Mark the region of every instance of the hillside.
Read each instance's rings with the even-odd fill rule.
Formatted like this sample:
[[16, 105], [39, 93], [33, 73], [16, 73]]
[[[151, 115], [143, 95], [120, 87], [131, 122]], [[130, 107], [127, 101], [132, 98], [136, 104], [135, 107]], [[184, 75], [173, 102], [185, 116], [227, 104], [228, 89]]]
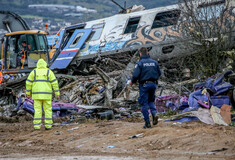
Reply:
[[[96, 9], [98, 14], [92, 15], [90, 16], [93, 17], [98, 17], [100, 18], [114, 14], [118, 12], [120, 8], [116, 5], [110, 0], [3, 0], [1, 1], [0, 2], [0, 10], [7, 10], [15, 12], [18, 14], [23, 15], [30, 15], [41, 16], [52, 17], [56, 17], [56, 15], [46, 13], [42, 13], [32, 12], [33, 11], [28, 8], [28, 5], [37, 4], [51, 4], [58, 5], [56, 4], [67, 5], [77, 5], [91, 9]], [[173, 4], [177, 2], [177, 0], [166, 0], [168, 1], [162, 0], [157, 0], [159, 1], [153, 0], [144, 1], [140, 0], [126, 0], [126, 5], [127, 7], [131, 6], [135, 4], [138, 5], [142, 5], [147, 8], [153, 8], [161, 6], [167, 6], [165, 5]], [[124, 0], [114, 0], [117, 2], [122, 6], [124, 6]]]
[[[18, 14], [24, 18], [32, 29], [34, 28], [41, 29], [44, 23], [49, 23], [56, 26], [60, 23], [59, 25], [62, 26], [68, 24], [72, 24], [79, 23], [91, 20], [107, 17], [118, 13], [121, 9], [110, 0], [0, 0], [0, 10], [11, 11]], [[138, 5], [142, 5], [148, 9], [173, 4], [177, 2], [177, 0], [157, 0], [159, 1], [153, 0], [144, 1], [140, 0], [126, 0], [126, 7], [129, 7], [135, 4]], [[60, 8], [52, 7], [58, 5], [64, 5], [72, 7], [75, 6], [80, 6], [89, 9], [97, 11], [89, 13], [83, 12], [74, 12], [70, 9], [66, 10], [61, 10]], [[41, 8], [34, 9], [29, 7], [29, 5], [45, 5], [49, 7], [41, 9]], [[119, 4], [124, 7], [124, 0], [114, 0]], [[34, 21], [40, 19], [41, 19], [42, 23], [37, 24], [33, 24]], [[51, 6], [48, 5], [53, 5]]]

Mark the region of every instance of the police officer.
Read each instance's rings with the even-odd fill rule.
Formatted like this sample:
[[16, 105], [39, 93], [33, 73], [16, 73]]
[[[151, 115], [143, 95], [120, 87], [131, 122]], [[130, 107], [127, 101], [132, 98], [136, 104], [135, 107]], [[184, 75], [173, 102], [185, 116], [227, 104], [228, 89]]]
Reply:
[[144, 117], [145, 123], [144, 128], [151, 128], [151, 126], [149, 118], [149, 114], [148, 110], [150, 107], [150, 109], [152, 116], [153, 121], [153, 125], [156, 125], [158, 122], [158, 117], [156, 114], [156, 108], [154, 103], [155, 99], [155, 93], [157, 86], [159, 77], [161, 76], [161, 71], [159, 67], [158, 62], [150, 58], [147, 48], [143, 47], [139, 49], [140, 55], [140, 61], [138, 61], [135, 67], [131, 81], [128, 83], [131, 85], [134, 83], [139, 82], [139, 96], [138, 101], [141, 106], [141, 110]]
[[46, 130], [51, 129], [53, 121], [52, 120], [52, 95], [53, 89], [57, 99], [59, 99], [59, 95], [60, 95], [59, 89], [58, 82], [54, 74], [51, 70], [47, 68], [47, 64], [43, 59], [39, 59], [37, 63], [37, 68], [32, 71], [31, 72], [28, 77], [26, 81], [26, 93], [28, 98], [31, 98], [31, 94], [34, 101], [34, 111], [35, 109], [34, 116], [34, 122], [33, 120], [35, 130], [39, 130], [41, 126], [42, 116], [42, 105], [44, 110], [45, 118], [45, 124]]

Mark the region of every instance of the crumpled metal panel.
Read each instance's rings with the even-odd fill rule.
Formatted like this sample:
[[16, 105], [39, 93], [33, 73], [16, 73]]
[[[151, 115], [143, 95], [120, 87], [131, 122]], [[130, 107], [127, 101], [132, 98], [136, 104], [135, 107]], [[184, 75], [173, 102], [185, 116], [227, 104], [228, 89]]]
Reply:
[[[73, 34], [69, 40], [69, 41], [65, 47], [60, 53], [59, 55], [50, 67], [50, 69], [66, 69], [71, 62], [79, 51], [90, 34], [92, 30], [93, 29], [77, 29]], [[72, 43], [75, 43], [76, 40], [75, 39], [78, 33], [84, 33], [81, 38], [80, 38], [78, 43], [77, 43], [75, 47], [71, 48]]]

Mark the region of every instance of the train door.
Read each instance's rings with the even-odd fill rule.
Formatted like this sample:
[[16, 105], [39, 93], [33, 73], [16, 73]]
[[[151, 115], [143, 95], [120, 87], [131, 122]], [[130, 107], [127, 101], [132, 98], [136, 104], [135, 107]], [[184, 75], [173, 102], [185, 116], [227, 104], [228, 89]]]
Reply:
[[73, 33], [71, 37], [70, 39], [69, 37], [68, 43], [63, 47], [58, 56], [55, 60], [50, 67], [50, 69], [66, 69], [67, 67], [71, 62], [79, 51], [82, 46], [89, 36], [92, 30], [93, 29], [76, 29]]

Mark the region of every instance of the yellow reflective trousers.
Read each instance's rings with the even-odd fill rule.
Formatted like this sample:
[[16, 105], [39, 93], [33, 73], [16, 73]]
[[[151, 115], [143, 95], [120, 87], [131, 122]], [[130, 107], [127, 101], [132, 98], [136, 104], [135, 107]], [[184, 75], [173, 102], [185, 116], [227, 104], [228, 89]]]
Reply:
[[43, 59], [39, 59], [37, 63], [37, 68], [32, 71], [31, 72], [28, 77], [26, 81], [26, 94], [29, 96], [33, 95], [32, 96], [33, 101], [34, 99], [34, 119], [33, 123], [35, 129], [40, 129], [40, 128], [42, 124], [42, 105], [43, 107], [45, 118], [45, 125], [46, 129], [50, 129], [52, 126], [53, 121], [52, 120], [52, 95], [54, 90], [55, 95], [58, 96], [60, 95], [59, 89], [58, 82], [54, 74], [51, 70], [47, 68], [47, 64]]
[[34, 111], [35, 109], [34, 116], [34, 122], [33, 120], [34, 128], [36, 129], [40, 129], [40, 128], [42, 124], [42, 105], [43, 107], [45, 117], [45, 121], [44, 119], [46, 129], [50, 129], [51, 128], [53, 123], [52, 118], [52, 101], [50, 100], [41, 100], [35, 99], [34, 102]]

